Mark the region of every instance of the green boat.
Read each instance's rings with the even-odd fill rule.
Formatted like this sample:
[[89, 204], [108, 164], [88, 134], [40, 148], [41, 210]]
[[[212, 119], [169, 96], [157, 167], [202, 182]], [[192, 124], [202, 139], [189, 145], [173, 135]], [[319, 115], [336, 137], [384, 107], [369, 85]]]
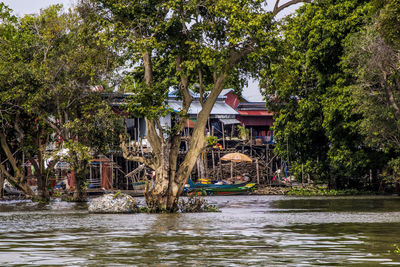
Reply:
[[227, 188], [210, 187], [202, 188], [192, 188], [188, 193], [188, 195], [203, 195], [201, 196], [210, 195], [208, 196], [217, 195], [239, 195], [248, 194], [252, 192], [255, 188], [256, 184], [252, 183], [248, 183], [242, 186]]

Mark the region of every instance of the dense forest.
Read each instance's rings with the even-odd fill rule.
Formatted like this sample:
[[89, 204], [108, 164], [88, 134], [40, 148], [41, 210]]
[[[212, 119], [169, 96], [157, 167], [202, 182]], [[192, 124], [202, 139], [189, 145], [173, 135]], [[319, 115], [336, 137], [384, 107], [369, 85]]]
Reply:
[[[16, 17], [8, 7], [0, 2], [0, 174], [27, 194], [42, 200], [49, 199], [48, 182], [54, 165], [61, 157], [68, 162], [75, 173], [78, 185], [73, 200], [83, 200], [82, 192], [90, 158], [125, 145], [121, 115], [113, 111], [104, 96], [118, 90], [136, 93], [126, 111], [146, 118], [148, 138], [154, 151], [151, 157], [125, 152], [126, 158], [142, 162], [156, 171], [158, 179], [146, 196], [155, 209], [175, 210], [177, 199], [198, 156], [205, 145], [204, 128], [211, 109], [222, 89], [232, 87], [239, 93], [249, 77], [258, 78], [269, 109], [275, 113], [275, 153], [290, 163], [292, 173], [300, 180], [304, 175], [316, 183], [328, 183], [331, 188], [350, 188], [365, 189], [366, 185], [373, 185], [373, 191], [397, 184], [400, 172], [400, 0], [331, 0], [291, 1], [280, 6], [278, 0], [272, 11], [267, 12], [262, 1], [148, 1], [129, 3], [125, 1], [82, 0], [75, 9], [64, 11], [61, 5], [51, 6], [38, 14]], [[199, 115], [188, 155], [180, 168], [176, 166], [182, 128], [192, 99], [189, 88], [200, 94], [203, 109]], [[165, 131], [156, 120], [170, 111], [164, 101], [171, 87], [176, 87], [184, 104], [174, 127]], [[28, 160], [32, 163], [39, 186], [36, 196], [27, 184], [22, 166]], [[285, 6], [306, 1], [294, 14], [280, 20], [274, 18]], [[51, 153], [46, 149], [50, 144], [56, 147]]]
[[307, 175], [316, 182], [327, 183], [333, 188], [363, 188], [370, 180], [374, 185], [373, 190], [383, 189], [385, 185], [397, 184], [400, 173], [400, 131], [400, 115], [399, 111], [400, 83], [399, 69], [400, 65], [400, 0], [377, 1], [341, 0], [342, 1], [324, 0], [300, 7], [295, 14], [284, 19], [280, 26], [279, 55], [269, 61], [262, 77], [262, 82], [267, 100], [267, 106], [276, 113], [275, 131], [278, 142], [275, 150], [278, 154], [292, 163], [292, 171], [296, 176]]

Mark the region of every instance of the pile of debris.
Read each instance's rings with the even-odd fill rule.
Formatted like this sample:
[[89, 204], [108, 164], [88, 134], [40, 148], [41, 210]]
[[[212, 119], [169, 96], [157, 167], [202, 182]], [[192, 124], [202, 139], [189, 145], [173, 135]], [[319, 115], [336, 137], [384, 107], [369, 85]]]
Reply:
[[134, 213], [138, 212], [138, 208], [135, 200], [132, 196], [122, 193], [118, 192], [114, 194], [106, 194], [102, 196], [92, 200], [89, 202], [88, 211], [91, 213]]

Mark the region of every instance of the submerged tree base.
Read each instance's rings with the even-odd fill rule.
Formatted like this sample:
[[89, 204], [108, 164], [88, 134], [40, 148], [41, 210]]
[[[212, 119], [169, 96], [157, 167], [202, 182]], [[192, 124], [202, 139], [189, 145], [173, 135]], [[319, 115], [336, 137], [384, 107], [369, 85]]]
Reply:
[[201, 197], [200, 197], [192, 196], [194, 197], [189, 197], [185, 199], [183, 198], [179, 200], [178, 207], [180, 212], [185, 213], [207, 212], [220, 212], [219, 208], [217, 206], [209, 204], [207, 200]]
[[188, 213], [211, 212], [220, 212], [219, 208], [216, 206], [208, 203], [207, 200], [201, 197], [193, 196], [194, 197], [182, 198], [180, 199], [178, 203], [177, 208], [175, 211], [171, 211], [163, 209], [154, 209], [147, 207], [149, 206], [139, 207], [139, 212], [144, 213]]

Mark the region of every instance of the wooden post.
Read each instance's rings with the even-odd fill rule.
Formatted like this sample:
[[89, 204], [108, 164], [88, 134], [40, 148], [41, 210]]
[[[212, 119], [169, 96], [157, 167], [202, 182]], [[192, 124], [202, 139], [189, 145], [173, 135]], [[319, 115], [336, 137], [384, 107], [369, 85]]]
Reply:
[[206, 150], [205, 154], [203, 151], [202, 156], [205, 170], [205, 178], [208, 179], [209, 179], [208, 164], [208, 150]]
[[93, 171], [92, 168], [93, 168], [92, 165], [89, 165], [89, 178], [91, 183], [93, 181], [93, 177], [92, 172]]
[[235, 124], [232, 124], [231, 131], [231, 141], [233, 139], [234, 125]]
[[258, 159], [256, 159], [256, 168], [257, 180], [257, 184], [261, 184], [260, 183], [259, 168]]
[[218, 150], [219, 164], [220, 179], [222, 179], [222, 165], [221, 161], [220, 150]]
[[197, 173], [198, 180], [203, 178], [202, 176], [201, 178], [200, 165], [200, 154], [196, 161]]
[[[125, 160], [125, 178], [127, 173], [128, 175], [129, 171], [129, 161], [127, 160]], [[123, 181], [121, 181], [121, 184], [123, 184]], [[121, 189], [123, 188], [119, 188], [117, 189]]]
[[99, 168], [100, 172], [100, 187], [102, 184], [102, 177], [103, 179], [102, 174], [102, 163], [100, 160], [99, 164], [100, 163], [99, 165], [100, 169]]
[[212, 153], [212, 161], [213, 175], [215, 172], [215, 160], [214, 151], [213, 147], [211, 151]]
[[[126, 177], [126, 190], [129, 190], [129, 177], [128, 176], [124, 176]], [[129, 169], [129, 171], [130, 171], [130, 170]]]
[[250, 157], [252, 158], [253, 151], [252, 150], [252, 142], [253, 144], [252, 135], [252, 131], [253, 133], [252, 128], [250, 128]]
[[138, 132], [138, 140], [139, 140], [141, 136], [140, 129], [140, 118], [137, 118], [138, 124], [137, 130]]
[[233, 177], [233, 163], [231, 160], [230, 165], [230, 173], [231, 175], [230, 176], [232, 180]]
[[111, 189], [113, 189], [114, 183], [114, 175], [115, 177], [114, 172], [114, 160], [113, 162], [114, 158], [112, 153], [111, 158]]
[[226, 149], [225, 144], [225, 140], [224, 127], [224, 123], [222, 123], [222, 128], [223, 142], [223, 148]]
[[[137, 136], [138, 135], [137, 132], [137, 128], [134, 128], [134, 138], [135, 144], [138, 139]], [[130, 138], [130, 137], [129, 136], [129, 138]]]
[[266, 144], [266, 166], [265, 164], [266, 168], [266, 180], [269, 181], [269, 146], [270, 145]]
[[[4, 177], [2, 172], [0, 169], [0, 199], [4, 198], [3, 197], [4, 192], [3, 194], [4, 181]], [[0, 157], [0, 165], [1, 163], [1, 155]]]

